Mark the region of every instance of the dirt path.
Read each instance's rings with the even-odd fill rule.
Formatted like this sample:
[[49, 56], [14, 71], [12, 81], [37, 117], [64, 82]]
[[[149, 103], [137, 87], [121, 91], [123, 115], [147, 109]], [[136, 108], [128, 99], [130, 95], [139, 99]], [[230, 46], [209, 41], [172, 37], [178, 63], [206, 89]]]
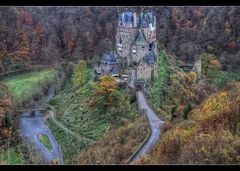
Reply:
[[91, 139], [81, 136], [78, 135], [74, 132], [70, 130], [64, 126], [59, 122], [55, 119], [55, 115], [54, 111], [50, 110], [49, 109], [48, 114], [47, 113], [44, 117], [45, 122], [48, 118], [52, 118], [55, 123], [56, 124], [70, 134], [74, 136], [79, 139], [83, 139], [84, 141], [88, 141], [92, 143], [94, 142], [96, 142]]

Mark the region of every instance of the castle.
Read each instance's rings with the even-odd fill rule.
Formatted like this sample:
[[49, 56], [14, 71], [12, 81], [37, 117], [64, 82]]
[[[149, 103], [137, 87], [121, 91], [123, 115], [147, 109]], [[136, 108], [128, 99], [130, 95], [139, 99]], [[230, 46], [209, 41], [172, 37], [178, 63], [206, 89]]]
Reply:
[[121, 14], [119, 14], [118, 21], [117, 33], [116, 38], [116, 52], [120, 59], [119, 61], [121, 61], [120, 66], [124, 68], [131, 66], [135, 67], [137, 70], [137, 79], [151, 80], [157, 77], [157, 51], [156, 28], [156, 16], [151, 12], [147, 12], [145, 13], [141, 12], [139, 16], [134, 12], [124, 12]]
[[110, 73], [113, 74], [117, 74], [118, 72], [118, 60], [116, 54], [115, 54], [112, 52], [107, 52], [104, 54], [103, 55], [101, 59], [100, 64], [101, 71], [103, 75]]
[[[151, 12], [147, 12], [145, 13], [141, 12], [139, 16], [134, 12], [124, 12], [119, 15], [118, 20], [118, 24], [116, 38], [116, 47], [115, 52], [111, 54], [111, 59], [109, 56], [109, 62], [105, 61], [101, 62], [100, 67], [103, 66], [101, 70], [106, 70], [110, 61], [116, 58], [116, 60], [118, 63], [118, 67], [122, 68], [133, 67], [137, 70], [137, 79], [147, 81], [151, 81], [157, 77], [157, 51], [156, 28], [156, 16]], [[104, 55], [103, 58], [108, 59]], [[116, 65], [114, 62], [114, 69]], [[116, 57], [113, 55], [114, 54], [116, 55]], [[113, 65], [110, 66], [113, 68]]]

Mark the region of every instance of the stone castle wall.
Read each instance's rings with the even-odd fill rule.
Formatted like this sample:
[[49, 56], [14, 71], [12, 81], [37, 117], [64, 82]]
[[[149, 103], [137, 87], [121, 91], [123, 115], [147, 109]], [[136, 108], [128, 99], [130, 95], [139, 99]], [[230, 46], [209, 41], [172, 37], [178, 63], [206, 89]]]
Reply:
[[145, 45], [136, 45], [134, 46], [136, 50], [136, 53], [132, 53], [132, 62], [140, 63], [138, 62], [149, 52], [148, 48], [149, 49], [147, 42]]
[[141, 66], [140, 64], [137, 68], [137, 79], [142, 79], [146, 81], [149, 81], [151, 78], [151, 71], [152, 71], [151, 67], [145, 66]]
[[[137, 28], [133, 27], [125, 27], [127, 28], [122, 27], [118, 27], [117, 32], [116, 40], [117, 44], [116, 43], [117, 52], [121, 59], [122, 58], [126, 58], [127, 60], [127, 65], [130, 65], [132, 58], [131, 59], [132, 48], [132, 44], [137, 34]], [[122, 49], [120, 52], [118, 49], [118, 45], [120, 42], [120, 38], [121, 37], [122, 45]]]
[[[139, 17], [137, 17], [136, 13], [133, 13], [133, 23], [127, 23], [121, 22], [121, 18], [119, 21], [118, 28], [117, 26], [116, 44], [117, 54], [119, 55], [120, 59], [121, 66], [124, 66], [124, 68], [132, 64], [140, 65], [139, 64], [140, 60], [148, 53], [149, 53], [150, 43], [154, 43], [154, 47], [152, 49], [157, 56], [157, 47], [156, 32], [156, 28], [155, 24], [154, 27], [140, 28], [137, 26], [139, 21]], [[156, 78], [157, 76], [157, 65], [151, 65], [149, 66], [137, 66], [137, 78], [140, 79], [149, 80], [153, 77]], [[141, 30], [142, 31], [143, 31], [146, 41], [141, 41], [136, 44], [136, 38]], [[154, 15], [154, 20], [156, 24], [156, 19]], [[121, 39], [121, 45], [120, 42], [120, 37]]]

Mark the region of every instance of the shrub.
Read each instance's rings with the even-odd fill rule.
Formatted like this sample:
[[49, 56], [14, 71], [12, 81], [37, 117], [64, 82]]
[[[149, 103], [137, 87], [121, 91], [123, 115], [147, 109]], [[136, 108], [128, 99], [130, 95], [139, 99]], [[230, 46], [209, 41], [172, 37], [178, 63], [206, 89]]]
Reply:
[[[224, 164], [235, 164], [239, 163], [239, 153], [240, 139], [238, 130], [240, 119], [240, 83], [235, 82], [231, 82], [225, 89], [212, 95], [207, 99], [203, 101], [201, 105], [192, 110], [188, 120], [178, 124], [164, 134], [161, 139], [161, 143], [143, 160], [142, 164], [172, 164]], [[184, 110], [187, 114], [191, 108], [189, 103]]]
[[77, 88], [79, 88], [86, 82], [87, 78], [86, 62], [84, 60], [80, 60], [78, 64], [74, 67], [73, 72], [73, 77], [72, 77], [74, 85]]
[[186, 119], [184, 120], [188, 119], [188, 115], [189, 113], [192, 109], [192, 108], [191, 104], [190, 104], [186, 105], [186, 106], [183, 111], [183, 119]]

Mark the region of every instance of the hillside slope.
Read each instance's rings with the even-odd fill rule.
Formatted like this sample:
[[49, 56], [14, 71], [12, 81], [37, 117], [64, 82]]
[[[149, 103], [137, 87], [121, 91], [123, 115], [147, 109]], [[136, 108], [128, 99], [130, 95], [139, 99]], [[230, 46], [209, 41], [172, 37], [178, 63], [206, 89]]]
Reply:
[[135, 11], [140, 12], [146, 10], [150, 10], [156, 12], [157, 34], [157, 38], [160, 49], [165, 49], [169, 52], [174, 53], [182, 60], [191, 62], [194, 58], [194, 56], [205, 52], [215, 53], [226, 68], [235, 69], [239, 68], [240, 38], [239, 29], [240, 7], [185, 7], [181, 6], [177, 7], [165, 7], [160, 7], [122, 7], [0, 7], [0, 72], [6, 72], [6, 71], [29, 66], [27, 65], [56, 63], [63, 59], [81, 58], [86, 59], [91, 63], [98, 59], [98, 56], [102, 54], [105, 50], [111, 50], [114, 46], [118, 14], [123, 11]]
[[138, 163], [149, 164], [239, 164], [240, 144], [240, 134], [239, 130], [240, 112], [240, 82], [230, 82], [223, 90], [212, 95], [201, 103], [198, 107], [191, 111], [190, 115], [188, 120], [178, 124], [173, 128], [164, 133], [160, 144], [147, 156]]

